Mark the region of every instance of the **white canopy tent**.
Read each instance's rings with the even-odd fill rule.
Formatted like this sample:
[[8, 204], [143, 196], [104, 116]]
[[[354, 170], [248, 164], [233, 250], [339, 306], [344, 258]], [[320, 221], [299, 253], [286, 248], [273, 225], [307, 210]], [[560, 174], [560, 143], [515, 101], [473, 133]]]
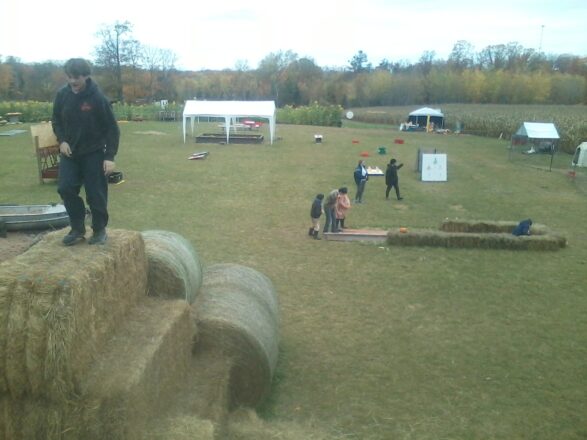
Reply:
[[410, 112], [408, 116], [408, 120], [414, 124], [421, 126], [428, 126], [432, 121], [436, 127], [444, 127], [444, 115], [440, 109], [435, 109], [428, 107], [424, 107], [411, 112]]
[[225, 122], [227, 144], [230, 140], [230, 129], [231, 125], [237, 118], [248, 117], [255, 117], [267, 119], [269, 123], [270, 139], [272, 145], [275, 137], [275, 119], [276, 110], [274, 101], [211, 101], [187, 100], [183, 112], [183, 130], [184, 144], [186, 140], [186, 122], [189, 117], [191, 124], [191, 132], [194, 133], [194, 123], [196, 118], [203, 117], [217, 117], [224, 118]]

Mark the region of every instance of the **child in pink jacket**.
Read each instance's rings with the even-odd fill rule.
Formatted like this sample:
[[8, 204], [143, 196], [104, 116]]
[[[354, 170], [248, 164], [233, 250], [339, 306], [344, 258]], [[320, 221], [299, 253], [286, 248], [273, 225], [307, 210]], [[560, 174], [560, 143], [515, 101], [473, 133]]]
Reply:
[[336, 221], [336, 232], [341, 232], [341, 230], [345, 228], [344, 222], [346, 217], [347, 212], [350, 208], [351, 204], [350, 200], [348, 196], [348, 190], [345, 186], [339, 189], [339, 194], [337, 200], [335, 209]]

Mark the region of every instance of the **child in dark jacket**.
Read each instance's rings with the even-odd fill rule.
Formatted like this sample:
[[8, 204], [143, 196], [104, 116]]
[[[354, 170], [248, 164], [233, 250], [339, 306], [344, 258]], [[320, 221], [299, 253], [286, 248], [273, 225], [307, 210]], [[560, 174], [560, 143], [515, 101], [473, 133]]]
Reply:
[[385, 174], [386, 190], [386, 200], [388, 199], [391, 188], [395, 187], [395, 192], [398, 201], [403, 199], [400, 195], [398, 174], [397, 171], [403, 167], [403, 163], [398, 165], [396, 159], [391, 159], [389, 163]]
[[530, 230], [533, 223], [531, 219], [525, 219], [527, 220], [522, 220], [514, 229], [512, 233], [513, 235], [518, 236], [526, 235], [530, 235]]
[[324, 200], [324, 194], [321, 193], [316, 195], [316, 197], [313, 202], [311, 208], [311, 218], [312, 226], [309, 228], [308, 235], [312, 236], [316, 239], [320, 239], [318, 235], [320, 229], [319, 220], [323, 212], [322, 203], [323, 198]]

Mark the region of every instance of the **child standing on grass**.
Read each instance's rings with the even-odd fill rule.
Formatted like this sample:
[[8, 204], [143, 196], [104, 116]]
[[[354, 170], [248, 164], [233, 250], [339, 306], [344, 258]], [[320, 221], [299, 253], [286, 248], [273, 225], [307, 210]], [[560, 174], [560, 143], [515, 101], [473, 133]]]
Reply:
[[345, 186], [339, 189], [339, 194], [337, 198], [336, 206], [335, 210], [336, 222], [336, 230], [333, 232], [341, 232], [345, 227], [344, 223], [346, 216], [347, 212], [350, 208], [351, 204], [350, 200], [348, 196], [348, 190]]
[[312, 236], [319, 241], [320, 237], [318, 235], [320, 228], [319, 219], [324, 211], [322, 207], [322, 201], [324, 198], [324, 194], [319, 193], [314, 200], [311, 207], [311, 219], [312, 225], [308, 231], [308, 235]]

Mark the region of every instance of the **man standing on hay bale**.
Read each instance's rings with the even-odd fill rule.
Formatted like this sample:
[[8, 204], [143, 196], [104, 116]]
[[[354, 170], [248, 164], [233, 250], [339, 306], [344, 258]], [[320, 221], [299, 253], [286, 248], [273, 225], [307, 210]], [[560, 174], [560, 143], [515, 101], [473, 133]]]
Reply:
[[63, 239], [63, 245], [71, 246], [85, 239], [85, 218], [86, 210], [83, 199], [79, 195], [81, 186], [84, 186], [87, 202], [91, 211], [93, 235], [89, 240], [89, 244], [104, 244], [107, 238], [106, 231], [108, 220], [107, 201], [108, 183], [107, 178], [115, 168], [114, 158], [118, 150], [120, 131], [109, 101], [91, 78], [91, 64], [84, 59], [74, 57], [65, 63], [64, 70], [67, 76], [67, 84], [58, 91], [54, 103], [52, 119], [53, 130], [59, 142], [60, 156], [58, 190], [70, 219], [71, 230]]

